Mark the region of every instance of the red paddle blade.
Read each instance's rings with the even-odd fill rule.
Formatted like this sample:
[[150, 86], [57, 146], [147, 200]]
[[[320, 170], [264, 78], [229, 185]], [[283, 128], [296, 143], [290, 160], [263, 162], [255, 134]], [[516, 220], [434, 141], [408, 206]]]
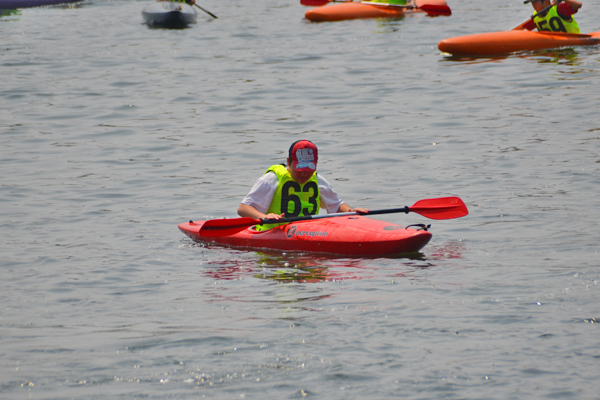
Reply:
[[203, 224], [199, 231], [199, 235], [206, 237], [220, 237], [232, 235], [241, 231], [250, 226], [261, 223], [261, 220], [247, 217], [242, 218], [222, 219], [208, 220]]
[[300, 4], [306, 6], [322, 6], [328, 4], [328, 3], [333, 0], [300, 0]]
[[424, 4], [417, 7], [420, 9], [428, 13], [428, 15], [433, 15], [431, 16], [440, 15], [451, 15], [451, 9], [446, 5]]
[[462, 200], [457, 197], [446, 197], [444, 198], [428, 199], [417, 201], [413, 206], [408, 209], [412, 212], [415, 212], [428, 218], [437, 220], [459, 218], [468, 215], [468, 209]]

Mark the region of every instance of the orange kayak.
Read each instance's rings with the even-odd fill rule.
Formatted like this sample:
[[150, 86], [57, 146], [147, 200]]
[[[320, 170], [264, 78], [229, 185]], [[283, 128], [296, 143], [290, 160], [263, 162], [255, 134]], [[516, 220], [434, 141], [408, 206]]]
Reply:
[[469, 35], [445, 39], [439, 42], [438, 47], [440, 51], [457, 56], [490, 56], [523, 51], [528, 51], [549, 49], [563, 47], [574, 46], [595, 45], [600, 44], [600, 32], [595, 32], [588, 34], [576, 34], [519, 30], [513, 30], [509, 31], [505, 31], [485, 33]]
[[[365, 3], [349, 1], [327, 5], [309, 10], [305, 14], [305, 18], [313, 22], [337, 21], [368, 18], [399, 18], [406, 14], [417, 12], [427, 12], [419, 8], [410, 9], [404, 6], [396, 5], [389, 5], [386, 3]], [[417, 7], [421, 6], [421, 3], [433, 6], [446, 6], [446, 0], [417, 0]]]

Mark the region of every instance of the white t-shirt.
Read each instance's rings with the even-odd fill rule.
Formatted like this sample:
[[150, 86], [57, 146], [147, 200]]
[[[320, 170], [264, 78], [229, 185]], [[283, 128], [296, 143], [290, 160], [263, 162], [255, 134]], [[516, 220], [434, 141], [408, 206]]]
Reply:
[[[279, 182], [277, 176], [274, 172], [270, 172], [261, 176], [254, 185], [251, 190], [242, 201], [242, 204], [250, 205], [262, 213], [266, 214], [271, 203]], [[318, 187], [321, 200], [320, 208], [326, 209], [328, 213], [336, 213], [343, 202], [327, 180], [317, 173]]]

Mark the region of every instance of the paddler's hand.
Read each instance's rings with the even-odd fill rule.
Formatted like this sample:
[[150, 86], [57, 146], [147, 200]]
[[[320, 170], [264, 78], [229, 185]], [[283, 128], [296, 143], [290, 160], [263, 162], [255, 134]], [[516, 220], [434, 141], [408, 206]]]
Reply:
[[370, 209], [362, 208], [353, 208], [348, 205], [349, 204], [343, 203], [342, 203], [338, 209], [337, 213], [354, 212], [361, 214], [368, 213]]
[[195, 0], [185, 0], [187, 4], [188, 3], [189, 5], [193, 5], [195, 4]]
[[261, 219], [273, 219], [277, 220], [283, 218], [284, 218], [285, 214], [284, 213], [280, 214], [279, 215], [274, 213], [269, 213], [271, 214], [266, 214], [264, 218]]

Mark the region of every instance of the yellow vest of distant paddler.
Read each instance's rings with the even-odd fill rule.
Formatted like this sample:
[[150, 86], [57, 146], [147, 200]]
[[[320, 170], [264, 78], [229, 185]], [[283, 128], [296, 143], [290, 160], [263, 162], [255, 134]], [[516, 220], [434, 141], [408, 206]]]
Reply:
[[537, 12], [533, 14], [535, 24], [539, 32], [540, 31], [547, 31], [569, 33], [575, 33], [579, 34], [580, 30], [575, 18], [571, 17], [570, 21], [564, 19], [560, 17], [557, 11], [557, 7], [555, 6], [548, 10], [548, 11], [544, 17], [537, 15]]

